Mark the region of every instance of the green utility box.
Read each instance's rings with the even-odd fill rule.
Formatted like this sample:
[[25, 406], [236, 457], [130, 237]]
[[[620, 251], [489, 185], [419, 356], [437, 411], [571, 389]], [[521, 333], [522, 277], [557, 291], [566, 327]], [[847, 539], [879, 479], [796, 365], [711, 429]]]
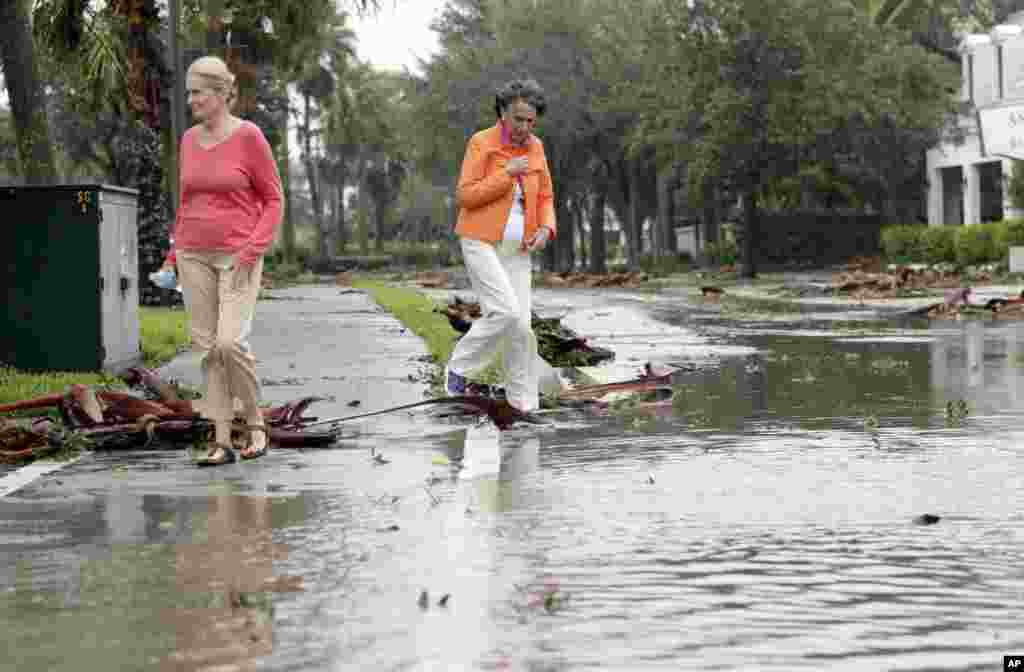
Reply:
[[0, 312], [0, 363], [28, 371], [116, 371], [141, 362], [138, 310], [137, 190], [96, 184], [0, 187], [0, 284], [6, 297]]

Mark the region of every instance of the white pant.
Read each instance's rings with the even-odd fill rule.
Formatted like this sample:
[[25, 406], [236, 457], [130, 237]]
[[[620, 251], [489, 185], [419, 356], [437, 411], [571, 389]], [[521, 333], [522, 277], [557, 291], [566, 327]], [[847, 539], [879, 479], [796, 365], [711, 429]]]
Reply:
[[469, 278], [480, 303], [481, 317], [474, 321], [471, 328], [457, 343], [449, 362], [449, 369], [464, 376], [472, 376], [490, 365], [503, 343], [505, 369], [507, 377], [505, 388], [509, 402], [521, 410], [535, 410], [538, 406], [537, 342], [531, 326], [532, 317], [531, 306], [532, 266], [530, 253], [521, 251], [519, 242], [507, 241], [494, 245], [462, 237], [460, 243]]

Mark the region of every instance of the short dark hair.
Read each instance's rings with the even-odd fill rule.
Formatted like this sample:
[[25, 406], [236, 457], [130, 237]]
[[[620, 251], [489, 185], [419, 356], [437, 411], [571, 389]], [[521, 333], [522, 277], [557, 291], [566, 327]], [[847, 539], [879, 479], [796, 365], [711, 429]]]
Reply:
[[518, 79], [507, 82], [496, 91], [494, 108], [497, 116], [500, 118], [505, 109], [514, 101], [521, 100], [531, 105], [535, 110], [538, 117], [544, 115], [547, 105], [543, 90], [539, 83], [532, 79]]

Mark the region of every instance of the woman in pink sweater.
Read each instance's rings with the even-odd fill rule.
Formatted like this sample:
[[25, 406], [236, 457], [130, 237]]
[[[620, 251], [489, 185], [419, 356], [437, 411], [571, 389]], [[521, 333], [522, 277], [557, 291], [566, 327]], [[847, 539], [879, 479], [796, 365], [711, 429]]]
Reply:
[[236, 92], [233, 75], [219, 57], [203, 57], [192, 63], [186, 76], [187, 93], [194, 118], [199, 122], [183, 135], [180, 151], [180, 203], [175, 224], [173, 245], [163, 268], [177, 268], [187, 308], [191, 314], [192, 347], [204, 353], [203, 367], [207, 390], [203, 414], [215, 423], [215, 441], [200, 466], [225, 464], [236, 460], [231, 444], [231, 431], [237, 398], [251, 437], [241, 452], [243, 460], [258, 457], [266, 453], [267, 433], [260, 409], [260, 389], [253, 356], [247, 342], [261, 281], [263, 256], [273, 240], [282, 216], [282, 190], [277, 168], [266, 138], [257, 126], [230, 113]]

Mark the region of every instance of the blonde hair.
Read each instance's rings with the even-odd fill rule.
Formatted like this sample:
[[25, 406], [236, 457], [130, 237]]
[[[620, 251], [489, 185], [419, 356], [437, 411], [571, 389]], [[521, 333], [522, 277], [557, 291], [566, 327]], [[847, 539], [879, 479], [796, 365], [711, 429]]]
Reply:
[[235, 76], [221, 58], [214, 56], [204, 56], [195, 60], [188, 69], [188, 74], [194, 75], [201, 78], [211, 89], [220, 94], [225, 96], [229, 109], [233, 108], [237, 98], [237, 88], [235, 82]]

